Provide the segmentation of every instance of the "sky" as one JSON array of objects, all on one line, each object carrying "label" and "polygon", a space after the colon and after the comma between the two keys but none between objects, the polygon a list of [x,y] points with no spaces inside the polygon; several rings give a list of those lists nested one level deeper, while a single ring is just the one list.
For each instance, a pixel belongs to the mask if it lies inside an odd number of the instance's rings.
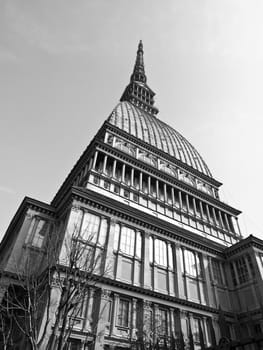
[{"label": "sky", "polygon": [[242,211],[239,221],[244,236],[252,234],[263,239],[262,206],[263,140],[262,136],[263,124],[263,20],[263,0],[131,0],[0,0],[0,158],[1,162],[0,181],[0,238],[2,237],[23,198],[27,196],[49,203],[69,172],[93,137],[118,102],[129,80],[133,68],[138,42],[143,40],[145,65],[149,85],[156,93],[156,105],[160,111],[158,117],[184,135],[195,147],[206,161],[215,179],[224,183],[220,190],[221,199]]}]

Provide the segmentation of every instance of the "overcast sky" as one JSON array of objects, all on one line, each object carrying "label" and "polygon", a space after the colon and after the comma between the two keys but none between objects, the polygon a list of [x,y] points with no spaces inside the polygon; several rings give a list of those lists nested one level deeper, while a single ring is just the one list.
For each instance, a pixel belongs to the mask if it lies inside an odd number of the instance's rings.
[{"label": "overcast sky", "polygon": [[243,211],[240,222],[244,235],[250,234],[259,235],[263,240],[262,207],[263,140],[262,136],[263,100],[263,0],[135,0],[131,1],[125,0],[0,0],[0,157],[1,161],[0,184],[0,238],[3,234],[25,195],[49,203],[63,181],[91,139],[115,106],[128,82],[133,68],[138,43],[141,38],[144,44],[146,72],[149,86],[156,92],[156,104],[160,111],[158,117],[181,133],[195,146],[207,163],[214,177],[223,183],[220,196],[226,202]]}]

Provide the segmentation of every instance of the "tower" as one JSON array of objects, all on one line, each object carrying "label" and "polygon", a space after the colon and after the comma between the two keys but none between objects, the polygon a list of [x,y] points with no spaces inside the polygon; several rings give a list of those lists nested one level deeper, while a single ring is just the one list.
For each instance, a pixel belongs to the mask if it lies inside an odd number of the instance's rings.
[{"label": "tower", "polygon": [[[21,265],[28,251],[34,251],[37,263],[41,264],[47,231],[43,228],[57,223],[63,240],[73,227],[79,231],[89,235],[90,239],[85,243],[95,256],[103,256],[100,267],[104,272],[95,285],[91,285],[86,299],[82,301],[81,309],[68,341],[71,347],[81,348],[89,339],[95,349],[128,348],[140,344],[170,348],[181,341],[183,336],[186,343],[191,341],[196,350],[200,348],[201,340],[208,346],[213,344],[214,332],[218,341],[222,334],[220,327],[223,311],[229,336],[234,339],[237,335],[236,326],[238,316],[240,327],[250,335],[246,310],[253,310],[253,325],[262,328],[261,305],[262,300],[263,252],[263,242],[252,236],[242,239],[237,219],[240,211],[221,201],[219,195],[219,188],[222,184],[213,177],[206,163],[196,149],[177,131],[162,121],[154,104],[154,93],[147,84],[143,53],[143,45],[140,40],[132,76],[119,102],[75,165],[49,205],[26,197],[9,227],[0,247],[1,256],[0,267],[7,273],[14,273],[14,257]],[[5,278],[2,282],[4,292],[13,279]]]}]

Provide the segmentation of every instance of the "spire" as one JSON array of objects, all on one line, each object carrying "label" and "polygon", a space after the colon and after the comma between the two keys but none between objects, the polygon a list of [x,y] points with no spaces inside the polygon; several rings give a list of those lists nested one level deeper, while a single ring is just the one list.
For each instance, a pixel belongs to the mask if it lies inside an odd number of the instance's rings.
[{"label": "spire", "polygon": [[136,59],[132,75],[131,76],[129,85],[126,88],[120,100],[121,101],[127,101],[138,107],[143,110],[152,115],[156,115],[158,113],[158,109],[154,105],[154,97],[155,93],[149,88],[147,84],[146,85],[147,80],[144,67],[144,61],[143,54],[144,54],[142,41],[140,40],[137,51]]},{"label": "spire", "polygon": [[131,82],[135,82],[136,81],[144,83],[146,83],[147,79],[145,73],[144,66],[143,53],[144,55],[143,49],[143,45],[141,39],[138,46],[138,47],[135,65],[134,68],[133,73],[131,76]]}]

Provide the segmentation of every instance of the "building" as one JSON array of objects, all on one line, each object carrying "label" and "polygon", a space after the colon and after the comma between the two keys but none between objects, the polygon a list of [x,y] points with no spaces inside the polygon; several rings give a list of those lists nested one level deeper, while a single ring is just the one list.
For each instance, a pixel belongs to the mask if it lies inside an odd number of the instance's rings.
[{"label": "building", "polygon": [[[0,248],[1,287],[0,294],[2,301],[11,284],[15,283],[18,267],[24,266],[29,255],[34,259],[36,268],[41,271],[47,232],[59,222],[59,233],[62,238],[74,228],[87,233],[92,237],[88,244],[95,255],[103,253],[105,258],[101,268],[110,267],[96,283],[90,287],[68,341],[68,349],[83,349],[89,346],[99,349],[119,349],[130,348],[137,344],[146,344],[160,348],[175,348],[184,341],[186,349],[201,349],[203,341],[207,348],[223,337],[234,339],[254,337],[263,332],[263,241],[253,236],[243,239],[238,224],[240,211],[220,201],[219,189],[222,184],[213,177],[208,167],[196,149],[181,134],[157,118],[158,111],[154,104],[154,92],[148,87],[143,60],[143,46],[140,41],[138,48],[134,69],[128,84],[119,102],[79,159],[49,205],[26,197],[14,217],[2,241]],[[51,312],[49,331],[54,327],[56,307],[52,307]],[[17,350],[27,345],[19,337]],[[59,298],[59,293],[54,292],[51,296]],[[51,286],[55,292],[57,287],[55,283]],[[250,344],[246,349],[254,347]]]}]

